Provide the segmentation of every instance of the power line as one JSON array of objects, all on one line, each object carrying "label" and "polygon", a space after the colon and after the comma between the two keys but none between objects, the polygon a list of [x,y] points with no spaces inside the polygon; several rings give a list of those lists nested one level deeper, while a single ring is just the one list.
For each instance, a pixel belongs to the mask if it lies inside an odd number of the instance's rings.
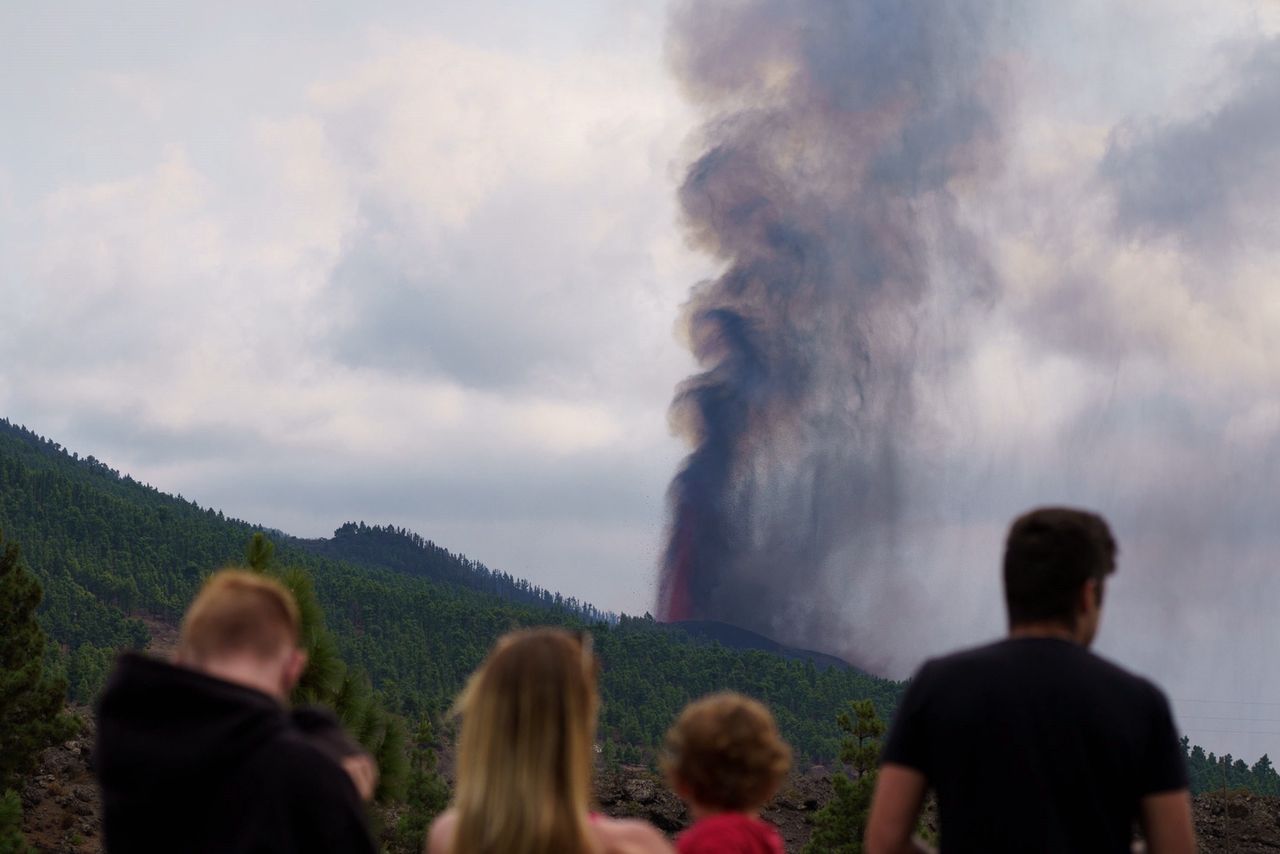
[{"label": "power line", "polygon": [[1260,705],[1265,706],[1280,707],[1280,702],[1263,701],[1223,700],[1212,700],[1185,698],[1173,698],[1174,703],[1194,703],[1217,704],[1240,705]]}]

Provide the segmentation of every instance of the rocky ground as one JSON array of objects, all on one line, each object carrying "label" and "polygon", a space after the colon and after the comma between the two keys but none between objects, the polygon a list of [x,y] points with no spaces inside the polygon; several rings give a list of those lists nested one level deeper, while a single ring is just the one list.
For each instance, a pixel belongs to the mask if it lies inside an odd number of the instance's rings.
[{"label": "rocky ground", "polygon": [[71,740],[48,749],[42,754],[36,772],[30,779],[21,794],[23,806],[23,829],[29,843],[39,851],[61,854],[95,854],[102,851],[100,801],[95,781],[89,769],[89,759],[94,737],[91,719],[84,715],[81,733]]},{"label": "rocky ground", "polygon": [[[101,812],[98,793],[88,765],[94,732],[90,721],[79,736],[43,752],[39,767],[22,793],[24,809],[24,830],[31,845],[48,854],[97,854],[103,849],[100,830]],[[599,774],[597,795],[602,810],[610,816],[643,818],[672,836],[687,825],[690,818],[682,802],[670,791],[659,776],[643,768],[627,766]],[[820,768],[805,774],[794,775],[764,812],[764,818],[776,826],[787,843],[788,851],[799,851],[811,834],[810,817],[831,796],[831,778]]]},{"label": "rocky ground", "polygon": [[[616,771],[601,773],[597,786],[597,797],[602,810],[612,817],[632,817],[647,820],[665,833],[673,835],[688,825],[689,815],[683,803],[672,793],[658,776],[644,768],[624,767]],[[830,797],[832,789],[830,778],[821,768],[810,773],[793,775],[776,798],[763,812],[763,818],[777,827],[787,844],[788,851],[799,851],[808,840],[811,833],[810,817]]]},{"label": "rocky ground", "polygon": [[1280,798],[1258,796],[1242,792],[1208,794],[1196,797],[1192,806],[1200,850],[1204,852],[1231,852],[1235,854],[1274,853],[1280,851]]},{"label": "rocky ground", "polygon": [[[87,719],[81,734],[44,752],[37,770],[22,792],[25,831],[29,841],[38,851],[53,854],[98,854],[102,851],[100,802],[88,764],[94,732]],[[1280,799],[1242,793],[1199,795],[1193,805],[1200,850],[1206,854],[1280,854]],[[603,811],[611,816],[643,818],[670,835],[686,826],[689,818],[685,807],[656,774],[642,768],[626,766],[599,774],[597,798]],[[772,803],[764,810],[763,817],[778,828],[790,852],[799,852],[811,834],[811,817],[832,794],[831,778],[824,769],[816,768],[792,776]]]}]

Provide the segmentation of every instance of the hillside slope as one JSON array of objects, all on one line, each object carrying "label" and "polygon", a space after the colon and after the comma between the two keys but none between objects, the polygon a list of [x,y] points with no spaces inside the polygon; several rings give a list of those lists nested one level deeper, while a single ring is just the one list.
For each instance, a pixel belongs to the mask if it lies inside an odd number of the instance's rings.
[{"label": "hillside slope", "polygon": [[[348,542],[300,541],[272,531],[281,561],[308,568],[344,659],[366,671],[392,707],[408,715],[440,715],[497,636],[515,627],[549,623],[591,629],[604,664],[602,734],[610,759],[647,762],[676,712],[690,699],[713,690],[736,689],[770,702],[801,761],[830,759],[838,749],[835,715],[851,699],[869,697],[888,715],[901,685],[850,671],[787,660],[764,651],[728,649],[643,618],[617,618],[487,569],[488,590],[476,563],[433,546],[407,532],[391,532],[434,558],[441,568],[435,572],[417,572],[410,562],[385,561],[384,546],[361,539],[359,524]],[[246,543],[259,527],[162,492],[0,419],[0,530],[17,542],[47,590],[41,621],[63,651],[74,700],[87,703],[99,688],[117,649],[144,646],[150,634],[146,624],[173,627],[207,571],[240,560]]]}]

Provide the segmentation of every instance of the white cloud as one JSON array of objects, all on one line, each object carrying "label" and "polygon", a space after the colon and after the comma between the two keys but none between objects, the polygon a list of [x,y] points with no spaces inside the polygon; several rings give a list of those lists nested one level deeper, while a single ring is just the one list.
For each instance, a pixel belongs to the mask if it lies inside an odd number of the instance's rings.
[{"label": "white cloud", "polygon": [[[418,223],[430,230],[464,225],[482,203],[515,183],[579,184],[584,170],[607,168],[621,184],[651,178],[653,165],[644,154],[660,141],[663,122],[671,115],[671,104],[661,88],[655,89],[652,70],[609,55],[573,55],[554,65],[455,44],[437,38],[411,39],[384,36],[374,41],[375,58],[340,80],[313,86],[310,97],[368,196],[403,206]],[[602,158],[611,148],[626,157]]]},{"label": "white cloud", "polygon": [[[453,376],[463,382],[496,387],[534,383],[550,389],[589,383],[612,394],[628,385],[614,370],[628,371],[633,352],[652,347],[655,322],[669,326],[670,309],[704,265],[692,263],[677,231],[668,169],[683,134],[683,118],[651,65],[604,55],[577,55],[549,64],[431,40],[384,39],[381,57],[311,92],[327,141],[352,187],[361,220],[333,277],[334,351],[343,362],[401,372]],[[667,365],[680,364],[668,346]]]},{"label": "white cloud", "polygon": [[145,73],[121,71],[91,73],[86,88],[96,94],[103,93],[120,100],[122,108],[134,110],[140,117],[152,122],[161,121],[179,100],[191,97],[175,80]]},{"label": "white cloud", "polygon": [[[210,83],[152,71],[103,69],[90,78],[120,113],[163,124],[167,140],[151,166],[73,171],[33,183],[36,215],[0,286],[24,323],[0,344],[9,368],[0,392],[5,414],[145,480],[239,515],[308,535],[323,534],[347,517],[395,521],[501,566],[520,557],[520,571],[581,596],[587,586],[609,607],[643,610],[662,516],[662,485],[681,451],[666,433],[664,406],[688,362],[671,340],[673,307],[703,266],[684,249],[675,225],[671,162],[686,121],[658,66],[589,49],[553,57],[519,56],[423,36],[382,34],[366,42],[362,58],[311,69],[310,82],[273,112],[258,108],[229,118],[215,139],[204,137],[188,99]],[[523,367],[501,388],[478,382],[436,336],[461,351]],[[351,258],[373,257],[386,282],[362,276],[349,294],[335,288],[335,273]],[[364,358],[358,347],[381,348],[398,332],[407,342],[403,367]],[[372,309],[381,312],[339,354],[333,336]],[[438,310],[451,306],[453,328],[430,325]],[[428,361],[444,352],[448,371]]]}]

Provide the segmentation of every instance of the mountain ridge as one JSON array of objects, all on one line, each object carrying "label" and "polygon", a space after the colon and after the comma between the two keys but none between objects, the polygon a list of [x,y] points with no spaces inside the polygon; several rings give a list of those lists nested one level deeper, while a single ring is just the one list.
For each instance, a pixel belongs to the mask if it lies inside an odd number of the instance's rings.
[{"label": "mountain ridge", "polygon": [[363,522],[347,521],[337,528],[332,538],[298,538],[283,534],[284,541],[323,557],[389,569],[447,584],[455,584],[512,601],[544,607],[564,608],[591,622],[617,623],[619,617],[617,613],[600,610],[591,604],[535,584],[528,580],[489,567],[460,553],[455,553],[409,529],[388,525],[368,525]]}]

